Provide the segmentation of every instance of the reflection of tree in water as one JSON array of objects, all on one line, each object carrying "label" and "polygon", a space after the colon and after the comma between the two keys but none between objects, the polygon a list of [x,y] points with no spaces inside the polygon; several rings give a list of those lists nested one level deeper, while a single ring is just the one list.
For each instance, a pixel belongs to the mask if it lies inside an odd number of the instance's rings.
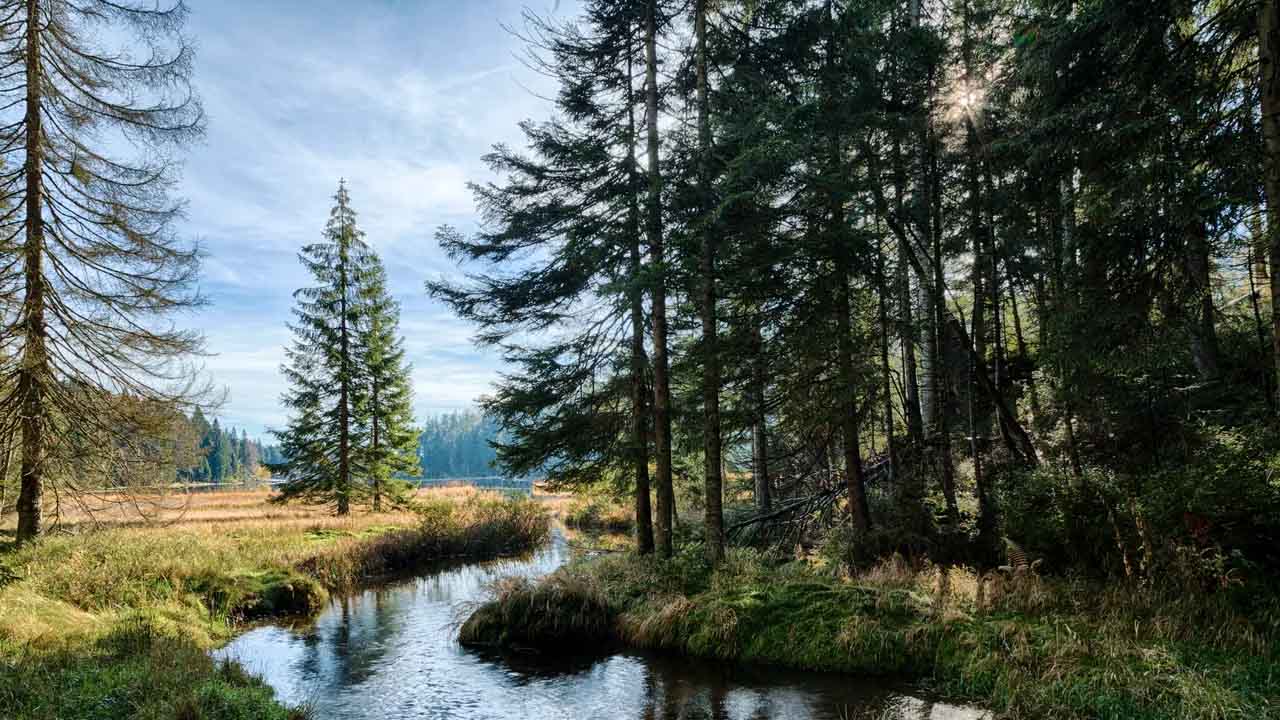
[{"label": "reflection of tree in water", "polygon": [[332,621],[319,624],[305,639],[306,650],[298,664],[298,668],[316,687],[325,688],[341,687],[357,685],[369,678],[394,644],[391,640],[402,631],[405,613],[401,612],[394,593],[384,589],[375,589],[336,601],[339,612],[329,616]]},{"label": "reflection of tree in water", "polygon": [[718,671],[687,673],[688,667],[678,668],[675,663],[658,660],[646,663],[644,676],[645,702],[641,715],[644,720],[728,720],[726,700],[730,687],[724,674]]}]

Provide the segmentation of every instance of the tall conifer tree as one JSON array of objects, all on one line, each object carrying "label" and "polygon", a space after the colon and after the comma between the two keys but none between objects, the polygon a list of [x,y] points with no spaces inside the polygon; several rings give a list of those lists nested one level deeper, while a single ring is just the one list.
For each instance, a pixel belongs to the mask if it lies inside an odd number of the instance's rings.
[{"label": "tall conifer tree", "polygon": [[[116,397],[123,394],[152,403],[180,405],[193,395],[192,373],[182,359],[202,349],[199,334],[174,329],[165,318],[202,302],[195,285],[200,255],[172,231],[181,206],[168,196],[178,167],[171,152],[202,134],[204,113],[190,83],[193,53],[182,33],[187,7],[139,0],[8,0],[0,3],[0,61],[6,80],[0,92],[6,112],[0,146],[5,197],[4,263],[0,267],[0,343],[5,349],[1,362],[0,437],[20,440],[19,542],[34,538],[42,531],[42,493],[51,480],[75,490],[76,468],[107,445],[116,459],[147,450],[143,426]],[[107,444],[77,441],[105,434],[113,439]],[[145,148],[133,158],[129,147]]]},{"label": "tall conifer tree", "polygon": [[292,412],[287,428],[275,433],[286,461],[277,468],[287,478],[280,498],[332,504],[338,515],[346,515],[360,490],[354,480],[368,473],[368,455],[360,451],[366,442],[368,429],[361,419],[368,396],[368,381],[361,363],[360,335],[362,324],[369,322],[366,290],[374,280],[379,268],[357,225],[345,183],[340,184],[322,242],[305,246],[298,257],[317,284],[295,291],[294,323],[289,324],[295,339],[286,352],[288,362],[281,370],[291,386],[281,400]]},{"label": "tall conifer tree", "polygon": [[395,481],[398,474],[417,475],[419,471],[417,448],[419,432],[413,425],[411,369],[406,361],[402,338],[399,334],[400,306],[388,293],[383,265],[376,256],[371,255],[368,283],[363,289],[362,305],[365,315],[360,334],[360,365],[365,384],[364,393],[366,400],[361,416],[366,442],[363,464],[369,474],[367,483],[373,511],[381,510],[384,498],[399,504],[404,500],[405,483]]}]

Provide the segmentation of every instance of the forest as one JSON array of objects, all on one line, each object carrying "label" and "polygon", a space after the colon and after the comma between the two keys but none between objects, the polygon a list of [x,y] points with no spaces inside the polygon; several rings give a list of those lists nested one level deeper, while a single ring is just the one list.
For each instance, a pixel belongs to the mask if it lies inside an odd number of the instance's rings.
[{"label": "forest", "polygon": [[468,410],[443,414],[426,420],[423,424],[418,443],[418,453],[423,477],[430,479],[480,477],[493,475],[496,471],[493,465],[496,454],[490,442],[497,437],[496,422],[474,410]]},{"label": "forest", "polygon": [[1280,141],[1268,24],[1275,9],[1250,2],[771,1],[670,3],[595,0],[574,24],[526,16],[527,61],[560,82],[555,115],[523,123],[527,149],[499,145],[485,158],[500,180],[472,185],[484,222],[478,234],[443,227],[439,240],[469,273],[469,280],[428,285],[514,366],[485,404],[504,432],[497,459],[510,473],[546,469],[552,481],[570,486],[606,480],[634,495],[639,548],[671,556],[676,510],[696,509],[709,559],[743,535],[789,547],[845,525],[853,563],[895,552],[994,567],[1015,547],[1057,569],[1154,579],[1189,559],[1224,583],[1276,568],[1277,448],[1278,169],[1262,149]]}]

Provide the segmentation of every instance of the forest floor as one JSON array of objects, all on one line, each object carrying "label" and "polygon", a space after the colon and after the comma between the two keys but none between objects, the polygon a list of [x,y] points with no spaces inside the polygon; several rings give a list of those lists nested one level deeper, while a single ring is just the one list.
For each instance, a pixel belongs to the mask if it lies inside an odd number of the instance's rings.
[{"label": "forest floor", "polygon": [[16,551],[0,529],[0,707],[11,720],[149,718],[172,720],[302,717],[303,712],[278,706],[269,689],[233,664],[214,664],[206,651],[230,638],[244,623],[270,616],[309,614],[321,608],[330,593],[453,559],[478,559],[527,550],[543,542],[548,533],[547,512],[539,503],[466,490],[450,489],[419,492],[413,509],[336,518],[323,509],[269,505],[266,491],[219,493],[152,499],[151,522],[141,523],[132,509],[64,517],[64,531]]},{"label": "forest floor", "polygon": [[1005,573],[980,585],[972,570],[908,567],[898,559],[852,577],[809,559],[778,562],[750,550],[733,549],[720,569],[710,570],[695,547],[667,562],[620,553],[576,561],[539,582],[514,578],[498,584],[494,600],[475,611],[459,634],[464,644],[555,648],[570,643],[617,644],[733,661],[888,677],[915,682],[953,700],[980,703],[1004,718],[1195,720],[1270,717],[1280,710],[1280,649],[1272,632],[1274,618],[1245,618],[1224,593],[1043,578],[1031,572]]}]

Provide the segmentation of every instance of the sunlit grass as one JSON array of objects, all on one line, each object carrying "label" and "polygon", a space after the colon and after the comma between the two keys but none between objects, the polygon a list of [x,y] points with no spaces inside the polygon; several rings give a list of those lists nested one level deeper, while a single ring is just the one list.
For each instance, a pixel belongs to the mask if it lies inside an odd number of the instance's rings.
[{"label": "sunlit grass", "polygon": [[[285,717],[284,710],[271,703],[269,691],[215,668],[207,659],[183,661],[198,670],[168,666],[172,657],[205,658],[204,651],[228,639],[244,619],[316,611],[330,594],[364,582],[460,558],[481,558],[530,549],[545,539],[548,529],[546,512],[536,501],[465,489],[420,491],[411,509],[335,518],[322,509],[269,505],[265,491],[193,496],[180,517],[138,524],[123,513],[117,521],[66,525],[73,531],[55,534],[31,546],[0,554],[0,708],[15,708],[15,718],[142,717]],[[135,699],[104,714],[82,697],[112,698],[123,693]],[[151,697],[146,688],[182,687],[172,699]]]},{"label": "sunlit grass", "polygon": [[1082,580],[1046,579],[1027,573],[981,577],[965,567],[949,569],[890,560],[857,575],[819,569],[806,562],[781,562],[737,548],[714,573],[694,550],[669,561],[614,554],[568,565],[542,582],[514,581],[497,584],[493,601],[479,607],[460,629],[466,643],[556,648],[569,639],[601,646],[616,643],[719,659],[819,670],[915,679],[951,696],[988,705],[1003,717],[1024,718],[1192,720],[1270,716],[1280,695],[1276,619],[1245,617],[1227,596],[1126,584],[1102,585]]}]

